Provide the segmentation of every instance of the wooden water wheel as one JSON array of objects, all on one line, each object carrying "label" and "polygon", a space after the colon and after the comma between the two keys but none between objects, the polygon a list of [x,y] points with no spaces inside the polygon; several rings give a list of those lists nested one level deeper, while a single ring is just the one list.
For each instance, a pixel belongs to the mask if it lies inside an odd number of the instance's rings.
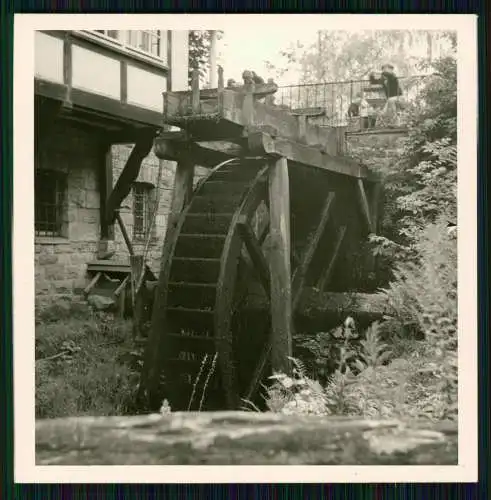
[{"label": "wooden water wheel", "polygon": [[[343,138],[341,131],[309,125],[305,116],[296,116],[254,100],[253,93],[220,89],[213,94],[201,96],[196,84],[191,92],[166,93],[165,121],[180,127],[182,131],[162,133],[156,144],[157,157],[178,161],[173,202],[164,244],[160,274],[154,303],[151,332],[147,342],[141,385],[152,407],[157,409],[165,397],[173,410],[201,410],[238,409],[242,399],[250,399],[270,367],[276,370],[288,369],[291,352],[293,316],[304,286],[336,289],[336,283],[352,287],[355,254],[361,240],[374,229],[373,190],[375,185],[367,168],[344,156],[341,145]],[[269,313],[262,323],[243,329],[240,324],[246,315],[242,306],[252,285],[258,285],[269,304]],[[221,161],[192,192],[194,164],[211,166],[216,164]]]}]

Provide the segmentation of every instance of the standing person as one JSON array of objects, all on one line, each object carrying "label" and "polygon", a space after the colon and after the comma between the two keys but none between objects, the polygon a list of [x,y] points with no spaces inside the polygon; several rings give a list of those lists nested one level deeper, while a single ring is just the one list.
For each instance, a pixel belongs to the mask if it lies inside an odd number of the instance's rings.
[{"label": "standing person", "polygon": [[399,83],[399,81],[394,71],[394,66],[390,64],[384,64],[382,67],[382,71],[379,77],[378,77],[372,72],[369,77],[371,84],[382,84],[387,100],[384,108],[381,113],[392,116],[399,110],[404,108],[404,103],[402,97],[403,93]]},{"label": "standing person", "polygon": [[361,117],[361,128],[366,129],[374,126],[372,116],[371,108],[369,104],[366,100],[363,92],[358,92],[355,96],[355,98],[348,108],[348,117]]}]

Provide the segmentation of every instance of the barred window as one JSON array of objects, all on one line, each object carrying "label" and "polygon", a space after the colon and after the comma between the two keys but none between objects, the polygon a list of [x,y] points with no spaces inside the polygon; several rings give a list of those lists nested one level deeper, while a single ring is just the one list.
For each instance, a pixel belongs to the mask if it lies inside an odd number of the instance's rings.
[{"label": "barred window", "polygon": [[153,207],[153,199],[154,187],[152,184],[143,182],[135,182],[133,186],[133,239],[143,239],[147,237],[152,217]]},{"label": "barred window", "polygon": [[63,172],[40,169],[42,170],[36,170],[35,179],[35,236],[59,237],[64,236],[64,228],[66,204],[67,175]]}]

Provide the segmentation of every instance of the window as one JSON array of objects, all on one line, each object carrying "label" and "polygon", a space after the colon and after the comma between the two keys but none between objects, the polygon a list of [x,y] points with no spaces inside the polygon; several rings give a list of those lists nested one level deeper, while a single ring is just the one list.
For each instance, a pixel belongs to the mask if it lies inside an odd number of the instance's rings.
[{"label": "window", "polygon": [[65,219],[66,197],[66,174],[62,172],[46,170],[37,170],[35,178],[35,236],[59,237],[63,236]]},{"label": "window", "polygon": [[119,34],[118,30],[93,30],[97,33],[103,34],[105,36],[112,39],[117,40],[118,40],[119,36]]},{"label": "window", "polygon": [[138,182],[133,184],[133,215],[134,219],[133,224],[133,239],[144,239],[148,236],[148,232],[152,218],[153,206],[153,199],[152,201],[154,187],[151,183]]},{"label": "window", "polygon": [[110,42],[115,43],[130,52],[143,54],[164,61],[166,60],[166,42],[165,37],[166,31],[156,30],[95,30],[91,32]]}]

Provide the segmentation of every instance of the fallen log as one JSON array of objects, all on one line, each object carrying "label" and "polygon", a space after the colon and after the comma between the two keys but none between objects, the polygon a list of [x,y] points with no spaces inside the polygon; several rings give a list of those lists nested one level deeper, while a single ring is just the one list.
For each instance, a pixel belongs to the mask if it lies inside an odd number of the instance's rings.
[{"label": "fallen log", "polygon": [[324,417],[304,415],[284,415],[275,413],[233,412],[201,413],[174,413],[127,417],[80,417],[36,421],[36,465],[301,465],[458,465],[457,426],[452,423],[408,422],[393,420],[367,420],[345,417]]}]

